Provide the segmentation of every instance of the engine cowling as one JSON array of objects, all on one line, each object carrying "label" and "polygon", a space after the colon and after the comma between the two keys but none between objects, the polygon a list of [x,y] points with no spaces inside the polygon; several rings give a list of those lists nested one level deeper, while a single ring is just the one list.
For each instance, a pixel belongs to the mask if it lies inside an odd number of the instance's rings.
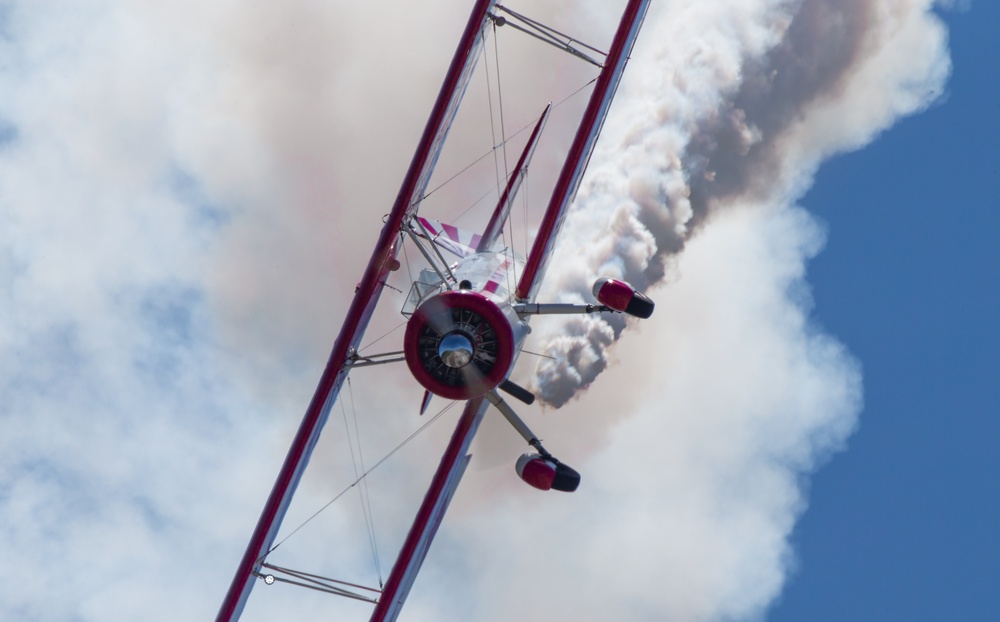
[{"label": "engine cowling", "polygon": [[603,277],[594,282],[593,293],[599,302],[615,310],[637,317],[645,319],[651,316],[655,306],[654,302],[642,293],[635,290],[629,283],[607,277]]},{"label": "engine cowling", "polygon": [[515,469],[519,477],[531,486],[541,490],[556,490],[564,492],[574,492],[578,487],[581,480],[580,474],[575,470],[549,456],[544,456],[537,453],[525,453],[516,462]]},{"label": "engine cowling", "polygon": [[408,322],[404,338],[404,356],[410,371],[420,384],[432,393],[453,400],[464,400],[481,396],[497,387],[508,375],[514,356],[514,336],[510,322],[498,305],[480,293],[473,291],[454,290],[441,293],[423,302],[416,310]]}]

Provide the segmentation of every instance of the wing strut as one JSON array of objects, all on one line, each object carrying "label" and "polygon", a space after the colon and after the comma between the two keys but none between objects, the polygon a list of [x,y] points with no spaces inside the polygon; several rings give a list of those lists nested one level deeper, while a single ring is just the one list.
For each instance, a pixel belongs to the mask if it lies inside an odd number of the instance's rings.
[{"label": "wing strut", "polygon": [[601,56],[607,56],[607,54],[596,48],[576,40],[571,37],[543,24],[518,13],[502,5],[497,5],[499,10],[522,22],[523,25],[500,16],[493,19],[498,26],[507,25],[517,30],[566,52],[598,67],[603,67],[601,63],[580,49],[584,48],[596,53]]},{"label": "wing strut", "polygon": [[217,622],[227,622],[239,619],[264,560],[269,552],[287,509],[350,367],[345,364],[358,347],[369,322],[399,248],[398,234],[405,219],[415,212],[438,158],[442,146],[479,56],[489,12],[496,0],[477,0],[465,29],[402,185],[381,233],[315,392],[292,443],[216,618]]},{"label": "wing strut", "polygon": [[489,222],[480,239],[476,252],[485,252],[490,250],[500,235],[508,217],[518,190],[527,172],[527,168],[538,142],[541,133],[553,108],[550,102],[546,107],[534,128],[509,180],[507,185]]},{"label": "wing strut", "polygon": [[563,221],[567,206],[573,199],[587,165],[621,76],[648,7],[649,0],[630,0],[621,20],[606,61],[600,74],[545,213],[516,291],[516,296],[520,301],[529,302],[533,301],[554,242]]}]

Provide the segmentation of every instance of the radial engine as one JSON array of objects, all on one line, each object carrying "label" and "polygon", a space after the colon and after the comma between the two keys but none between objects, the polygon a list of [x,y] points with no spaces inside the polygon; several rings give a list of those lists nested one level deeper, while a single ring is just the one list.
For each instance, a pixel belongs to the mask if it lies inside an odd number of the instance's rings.
[{"label": "radial engine", "polygon": [[530,405],[534,399],[532,393],[508,380],[518,351],[529,330],[526,318],[535,314],[623,313],[640,318],[650,318],[654,308],[653,301],[624,281],[606,277],[597,279],[592,291],[599,304],[559,304],[513,303],[506,283],[513,262],[506,254],[480,253],[466,258],[451,269],[448,280],[438,271],[425,270],[413,285],[402,313],[409,316],[403,342],[405,360],[413,376],[426,390],[424,409],[433,394],[452,400],[467,400],[485,396],[504,416],[535,451],[521,456],[515,467],[518,476],[529,485],[542,490],[574,491],[580,483],[580,474],[551,455],[534,434],[498,393],[497,388]]}]

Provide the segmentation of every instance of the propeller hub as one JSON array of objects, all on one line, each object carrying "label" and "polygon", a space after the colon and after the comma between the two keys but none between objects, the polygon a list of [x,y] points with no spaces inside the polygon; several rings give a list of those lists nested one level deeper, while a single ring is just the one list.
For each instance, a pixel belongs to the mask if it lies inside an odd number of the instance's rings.
[{"label": "propeller hub", "polygon": [[471,290],[450,290],[431,297],[419,305],[408,322],[403,341],[404,353],[407,365],[417,381],[433,394],[452,400],[466,400],[482,396],[502,383],[508,374],[513,363],[515,342],[511,320],[499,305],[480,292]]},{"label": "propeller hub", "polygon": [[443,363],[451,368],[460,368],[468,364],[472,359],[474,352],[473,344],[467,336],[459,332],[452,332],[443,337],[438,347],[438,353]]}]

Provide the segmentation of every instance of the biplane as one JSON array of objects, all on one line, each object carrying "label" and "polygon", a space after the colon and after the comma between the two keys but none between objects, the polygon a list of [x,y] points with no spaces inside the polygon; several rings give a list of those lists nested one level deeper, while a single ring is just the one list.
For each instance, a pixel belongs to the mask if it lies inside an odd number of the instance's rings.
[{"label": "biplane", "polygon": [[[623,314],[646,319],[653,313],[654,302],[626,282],[606,277],[596,279],[592,304],[547,303],[536,300],[548,260],[569,206],[581,181],[646,12],[650,0],[628,0],[607,53],[599,51],[492,0],[476,0],[404,180],[384,224],[317,387],[289,449],[217,616],[218,621],[238,620],[256,581],[272,584],[279,572],[288,572],[295,582],[314,583],[318,578],[274,566],[267,561],[278,531],[332,407],[353,367],[402,361],[425,391],[421,415],[434,395],[466,404],[396,560],[382,588],[369,597],[353,594],[349,585],[328,590],[374,602],[372,621],[396,620],[471,457],[468,450],[484,415],[492,404],[527,443],[529,450],[516,460],[515,471],[522,480],[537,489],[571,492],[578,488],[582,475],[550,453],[502,394],[530,404],[535,396],[509,378],[527,335],[529,318],[539,314]],[[419,208],[490,28],[510,27],[598,66],[599,73],[526,259],[502,244],[501,233],[552,109],[551,102],[539,116],[483,231],[473,234],[421,214]],[[401,348],[383,355],[359,355],[359,345],[390,275],[400,268],[399,251],[403,244],[414,245],[427,264],[411,285],[401,312],[407,320]]]}]

